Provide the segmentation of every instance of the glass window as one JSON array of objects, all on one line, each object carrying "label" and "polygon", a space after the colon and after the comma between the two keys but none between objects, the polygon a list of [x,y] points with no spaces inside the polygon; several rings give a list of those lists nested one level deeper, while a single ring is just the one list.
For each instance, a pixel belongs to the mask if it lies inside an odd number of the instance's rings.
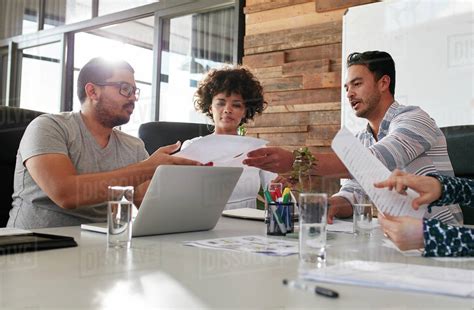
[{"label": "glass window", "polygon": [[8,51],[5,47],[5,49],[0,49],[0,105],[5,105],[6,87],[7,74],[8,60]]},{"label": "glass window", "polygon": [[37,0],[0,0],[0,39],[28,33],[36,32],[38,27],[37,12],[39,1]]},{"label": "glass window", "polygon": [[61,75],[60,57],[61,53],[61,45],[59,41],[54,43],[40,46],[23,50],[23,55],[21,69],[21,80],[20,103],[20,107],[24,108],[52,113],[60,112]]},{"label": "glass window", "polygon": [[[137,86],[141,90],[139,101],[135,104],[135,109],[130,122],[122,126],[122,130],[137,137],[139,124],[153,120],[153,116],[151,102],[151,87],[153,67],[153,48],[154,16],[141,19],[93,30],[88,32],[78,33],[75,36],[75,78],[74,82],[76,83],[79,70],[86,63],[91,59],[95,57],[116,58],[125,60],[131,64],[135,71],[135,78]],[[77,89],[75,84],[73,106],[75,111],[80,110],[80,103],[77,97]]]},{"label": "glass window", "polygon": [[86,20],[92,18],[92,0],[46,0],[45,7],[45,14],[44,29],[52,28],[58,26]]},{"label": "glass window", "polygon": [[160,92],[160,103],[159,118],[163,121],[188,122],[205,123],[208,119],[203,115],[195,111],[193,101],[193,96],[198,83],[209,69],[221,66],[225,63],[232,63],[233,59],[234,7],[220,10],[198,14],[189,15],[170,19],[168,27],[165,31],[162,53],[162,62]]},{"label": "glass window", "polygon": [[24,0],[24,11],[22,29],[22,34],[31,33],[36,32],[38,28],[38,15],[37,17],[38,4],[39,0]]},{"label": "glass window", "polygon": [[99,15],[104,15],[125,10],[145,5],[152,3],[159,2],[159,0],[100,0],[99,3]]}]

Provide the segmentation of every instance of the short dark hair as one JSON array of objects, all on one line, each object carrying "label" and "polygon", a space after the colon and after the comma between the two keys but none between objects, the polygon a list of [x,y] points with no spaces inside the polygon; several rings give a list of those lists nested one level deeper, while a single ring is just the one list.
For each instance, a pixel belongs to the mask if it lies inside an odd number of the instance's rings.
[{"label": "short dark hair", "polygon": [[101,83],[105,82],[108,78],[112,77],[115,71],[121,69],[130,71],[131,73],[135,73],[135,72],[131,65],[127,62],[123,60],[115,60],[113,61],[107,60],[101,57],[97,57],[92,59],[82,67],[79,74],[77,82],[77,94],[82,105],[86,98],[85,85],[88,83]]},{"label": "short dark hair", "polygon": [[389,89],[390,93],[394,96],[395,92],[395,79],[396,75],[395,68],[395,64],[393,59],[389,53],[382,51],[367,51],[362,53],[358,52],[351,53],[347,58],[347,66],[348,68],[353,65],[365,65],[374,75],[377,82],[382,76],[387,75],[390,77],[390,82]]},{"label": "short dark hair", "polygon": [[226,93],[227,97],[233,93],[240,94],[244,101],[246,112],[241,124],[245,123],[253,118],[257,113],[261,114],[266,106],[264,99],[263,88],[258,80],[249,69],[243,66],[226,66],[219,69],[211,69],[199,84],[194,96],[194,103],[196,110],[200,111],[212,119],[212,114],[210,110],[213,97],[220,93]]}]

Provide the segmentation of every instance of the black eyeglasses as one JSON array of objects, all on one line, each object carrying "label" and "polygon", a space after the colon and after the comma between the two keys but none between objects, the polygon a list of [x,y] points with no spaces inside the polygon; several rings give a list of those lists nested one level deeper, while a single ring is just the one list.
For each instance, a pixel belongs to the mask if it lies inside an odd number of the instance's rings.
[{"label": "black eyeglasses", "polygon": [[113,86],[119,88],[119,93],[124,96],[128,98],[134,94],[136,98],[137,102],[138,101],[140,93],[140,89],[131,85],[131,84],[124,82],[105,82],[101,83],[93,83],[99,86]]}]

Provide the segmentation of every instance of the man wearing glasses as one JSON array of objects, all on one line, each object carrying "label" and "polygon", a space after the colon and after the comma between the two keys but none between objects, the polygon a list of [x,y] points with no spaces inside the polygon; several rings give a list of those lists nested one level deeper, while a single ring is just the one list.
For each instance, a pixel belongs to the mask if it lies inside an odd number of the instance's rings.
[{"label": "man wearing glasses", "polygon": [[[401,105],[394,99],[395,89],[395,64],[392,58],[387,52],[379,51],[368,51],[361,53],[353,53],[348,56],[347,63],[348,71],[345,85],[346,95],[352,109],[357,117],[363,118],[368,121],[367,127],[356,135],[360,142],[365,146],[391,171],[397,168],[410,173],[421,175],[432,173],[455,176],[448,155],[445,137],[434,121],[428,114],[418,107]],[[269,147],[250,152],[244,163],[263,169],[279,173],[285,172],[291,169],[294,159],[292,152],[276,147]],[[361,186],[354,180],[350,179],[344,182],[340,191],[329,199],[330,207],[328,213],[328,222],[332,223],[334,217],[352,217],[353,192],[363,192]],[[345,167],[334,153],[317,154],[318,163],[314,173],[326,176],[335,175],[346,178],[351,177]],[[457,204],[432,209],[432,213],[424,214],[428,218],[435,218],[445,223],[454,224],[461,224],[463,220],[462,212]]]},{"label": "man wearing glasses", "polygon": [[136,204],[140,203],[149,181],[158,165],[165,164],[199,165],[197,162],[168,155],[179,148],[179,144],[164,147],[149,156],[141,140],[126,134],[115,128],[128,122],[138,99],[139,91],[136,87],[133,68],[125,61],[107,61],[101,58],[93,58],[80,71],[77,84],[78,94],[81,104],[81,111],[42,115],[33,120],[26,130],[19,147],[15,171],[13,205],[7,226],[28,229],[35,228],[78,225],[83,223],[106,221],[107,186],[112,185],[135,185]]}]

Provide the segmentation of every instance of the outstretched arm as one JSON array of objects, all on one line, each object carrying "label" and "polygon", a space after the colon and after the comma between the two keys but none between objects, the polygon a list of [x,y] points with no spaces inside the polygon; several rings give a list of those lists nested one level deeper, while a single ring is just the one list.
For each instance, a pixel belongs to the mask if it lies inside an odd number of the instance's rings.
[{"label": "outstretched arm", "polygon": [[[277,173],[284,173],[288,172],[292,169],[295,158],[292,152],[279,147],[265,147],[252,151],[247,154],[248,158],[243,161],[243,163],[249,166],[253,166],[261,169]],[[313,174],[321,176],[328,176],[345,178],[349,177],[349,173],[344,165],[334,153],[320,153],[314,156],[317,158],[317,165],[313,173]]]},{"label": "outstretched arm", "polygon": [[157,166],[165,164],[186,165],[200,165],[196,161],[168,155],[179,147],[179,143],[161,148],[144,161],[115,170],[101,173],[78,174],[74,166],[69,157],[63,154],[51,153],[36,156],[32,157],[25,161],[25,165],[33,179],[38,185],[59,207],[67,209],[73,209],[77,207],[99,203],[103,202],[107,200],[107,187],[113,185],[128,185],[137,186],[142,183],[151,178]]}]

